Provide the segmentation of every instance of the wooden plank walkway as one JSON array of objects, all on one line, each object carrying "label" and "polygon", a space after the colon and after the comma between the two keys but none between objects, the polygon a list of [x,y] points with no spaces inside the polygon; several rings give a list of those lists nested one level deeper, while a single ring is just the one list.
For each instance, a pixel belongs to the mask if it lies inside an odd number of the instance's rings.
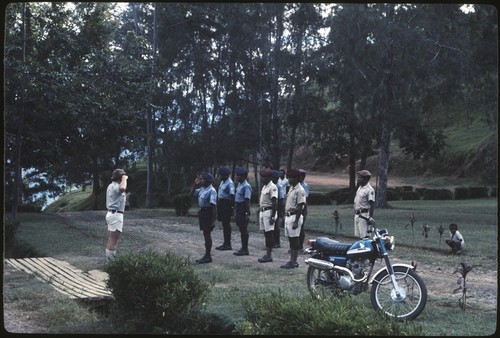
[{"label": "wooden plank walkway", "polygon": [[107,287],[105,281],[99,279],[87,272],[85,273],[66,262],[49,257],[39,257],[35,258],[11,259],[5,259],[8,264],[18,270],[33,274],[39,279],[48,283],[58,291],[74,299],[99,300],[113,298],[111,292]]}]

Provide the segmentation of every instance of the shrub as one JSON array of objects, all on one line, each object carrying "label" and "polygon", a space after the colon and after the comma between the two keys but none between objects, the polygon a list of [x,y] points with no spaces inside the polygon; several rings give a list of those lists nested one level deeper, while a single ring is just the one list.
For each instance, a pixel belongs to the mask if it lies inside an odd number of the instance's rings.
[{"label": "shrub", "polygon": [[185,216],[187,215],[190,208],[192,207],[193,203],[193,198],[191,195],[187,194],[180,194],[176,196],[175,196],[173,200],[175,211],[177,216]]},{"label": "shrub", "polygon": [[349,203],[349,202],[353,203],[352,198],[350,198],[350,192],[349,188],[343,188],[341,189],[335,190],[326,194],[331,200],[335,200],[337,204]]},{"label": "shrub", "polygon": [[488,188],[486,187],[470,187],[469,190],[469,198],[487,198],[489,194],[488,192]]},{"label": "shrub", "polygon": [[386,198],[387,196],[387,201],[391,201],[400,200],[402,192],[395,188],[387,188],[387,193]]},{"label": "shrub", "polygon": [[310,205],[329,205],[331,204],[331,200],[329,196],[325,194],[317,193],[310,193],[308,197],[307,198],[307,204]]},{"label": "shrub", "polygon": [[492,188],[491,188],[490,192],[489,197],[497,197],[497,189],[498,188],[494,187]]},{"label": "shrub", "polygon": [[10,218],[6,218],[8,219],[5,219],[4,232],[5,240],[6,244],[12,243],[15,237],[15,235],[20,224],[19,220],[14,220]]},{"label": "shrub", "polygon": [[451,190],[445,189],[427,189],[424,191],[423,198],[425,200],[452,200],[453,198],[453,193]]},{"label": "shrub", "polygon": [[112,313],[118,321],[127,326],[130,330],[140,332],[151,332],[159,330],[169,333],[185,332],[194,328],[191,318],[199,317],[201,312],[201,306],[210,293],[209,285],[201,280],[195,273],[188,260],[176,256],[168,251],[162,255],[149,251],[124,254],[118,256],[104,267],[109,276],[107,284],[112,291],[114,298],[114,304]]},{"label": "shrub", "polygon": [[487,198],[489,195],[489,191],[487,187],[457,187],[456,189],[455,187],[455,192],[454,196],[456,200],[470,199],[477,198]]},{"label": "shrub", "polygon": [[361,336],[380,335],[418,335],[419,328],[417,326],[407,325],[393,321],[386,320],[381,313],[376,312],[371,309],[357,305],[353,299],[347,297],[341,298],[330,298],[318,299],[307,296],[293,298],[274,291],[270,293],[255,293],[244,299],[243,304],[246,313],[244,321],[237,324],[237,330],[240,334],[249,335],[329,335],[344,336],[357,335]]},{"label": "shrub", "polygon": [[454,193],[454,197],[457,201],[458,200],[468,199],[468,192],[469,194],[468,188],[464,187],[456,187]]},{"label": "shrub", "polygon": [[401,195],[402,200],[420,200],[421,197],[420,196],[416,191],[403,191]]},{"label": "shrub", "polygon": [[415,191],[422,197],[423,197],[425,193],[428,189],[429,188],[416,188]]}]

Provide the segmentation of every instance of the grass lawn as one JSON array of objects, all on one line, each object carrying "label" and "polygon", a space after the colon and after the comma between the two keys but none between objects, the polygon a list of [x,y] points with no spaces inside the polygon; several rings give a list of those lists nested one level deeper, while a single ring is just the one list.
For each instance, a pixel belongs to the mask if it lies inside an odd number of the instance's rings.
[{"label": "grass lawn", "polygon": [[[379,228],[386,228],[396,239],[396,249],[390,256],[407,262],[416,259],[424,266],[444,266],[452,268],[464,260],[475,268],[470,274],[480,275],[481,271],[497,271],[497,199],[486,199],[451,201],[392,201],[390,209],[376,209],[374,217]],[[266,293],[278,289],[291,296],[302,296],[307,293],[305,273],[297,268],[285,273],[282,269],[265,269],[256,262],[246,263],[235,261],[224,265],[208,264],[194,266],[198,273],[213,284],[212,294],[206,306],[207,311],[217,313],[233,321],[243,321],[245,314],[240,301],[254,293]],[[81,212],[80,218],[69,221],[50,214],[20,214],[21,225],[16,237],[41,255],[64,256],[79,268],[88,270],[101,268],[95,256],[101,254],[106,240],[101,227],[85,220],[85,212]],[[411,324],[421,326],[423,335],[481,336],[494,334],[496,328],[496,314],[476,307],[463,312],[451,298],[456,297],[450,293],[456,285],[455,280],[450,280],[449,285],[444,285],[444,294],[432,294],[422,315]],[[23,311],[43,311],[45,323],[58,328],[58,332],[87,333],[91,327],[102,328],[103,334],[113,330],[106,323],[106,317],[84,317],[79,311],[71,310],[76,315],[65,315],[62,325],[57,314],[68,307],[67,301],[52,302],[47,306],[47,298],[41,295],[48,288],[42,287],[31,288],[33,278],[19,279],[17,283],[25,284],[15,289],[4,289],[4,301],[22,306]],[[321,232],[331,237],[337,237],[344,241],[353,241],[352,205],[315,206],[310,206],[306,230]],[[165,231],[165,224],[176,224],[182,221],[185,225],[166,230],[176,232],[177,236],[193,236],[194,240],[201,243],[196,217],[176,217],[173,211],[168,209],[146,210],[137,210],[138,215],[149,220],[148,225],[152,230]],[[466,241],[466,250],[463,256],[450,256],[443,240],[449,236],[448,225],[452,222],[456,222]],[[123,250],[146,244],[152,240],[135,234],[123,243]],[[370,307],[368,294],[355,297],[360,306]],[[334,210],[339,211],[342,227],[336,228],[332,215]],[[251,223],[251,236],[262,236],[256,223]],[[426,238],[422,233],[424,223],[431,227]],[[413,212],[416,220],[412,227],[409,217]],[[437,230],[441,224],[445,229],[442,237]],[[474,297],[474,284],[471,284],[469,293]]]}]

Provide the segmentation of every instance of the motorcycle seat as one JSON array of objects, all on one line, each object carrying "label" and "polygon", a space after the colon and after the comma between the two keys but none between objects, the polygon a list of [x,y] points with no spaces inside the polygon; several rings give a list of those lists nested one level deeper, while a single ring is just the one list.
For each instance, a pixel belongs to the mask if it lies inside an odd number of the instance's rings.
[{"label": "motorcycle seat", "polygon": [[346,254],[349,249],[351,248],[352,244],[342,243],[339,242],[326,237],[317,237],[316,239],[316,243],[315,248],[319,251],[325,252],[333,254],[342,254],[342,255]]}]

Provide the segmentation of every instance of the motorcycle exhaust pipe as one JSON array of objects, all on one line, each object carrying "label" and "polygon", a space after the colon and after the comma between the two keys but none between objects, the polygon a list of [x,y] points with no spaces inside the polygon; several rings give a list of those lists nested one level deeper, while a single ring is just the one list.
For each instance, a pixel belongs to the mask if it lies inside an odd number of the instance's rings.
[{"label": "motorcycle exhaust pipe", "polygon": [[352,272],[348,269],[343,267],[337,266],[333,263],[322,260],[311,258],[305,259],[305,263],[319,269],[326,270],[330,270],[334,269],[338,271],[341,271],[349,275],[351,279],[355,282],[360,282],[365,280],[367,276],[366,272],[363,273],[363,277],[356,279]]},{"label": "motorcycle exhaust pipe", "polygon": [[324,270],[329,270],[333,269],[335,265],[332,263],[322,260],[311,258],[309,258],[305,260],[305,263],[314,267]]}]

